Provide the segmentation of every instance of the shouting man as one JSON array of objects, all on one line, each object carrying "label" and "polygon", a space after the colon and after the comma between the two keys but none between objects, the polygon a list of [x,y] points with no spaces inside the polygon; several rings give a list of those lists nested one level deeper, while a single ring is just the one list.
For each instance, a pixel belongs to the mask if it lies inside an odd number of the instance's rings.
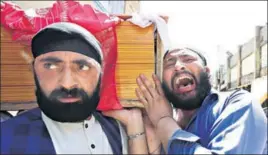
[{"label": "shouting man", "polygon": [[[167,154],[259,154],[263,153],[267,154],[266,150],[267,132],[267,119],[260,105],[254,97],[246,91],[242,90],[235,91],[227,97],[223,97],[220,93],[211,89],[210,76],[210,71],[205,58],[202,54],[194,50],[187,48],[182,49],[176,49],[168,51],[164,57],[163,70],[163,82],[161,84],[159,79],[153,74],[154,86],[143,74],[137,78],[137,83],[139,87],[137,90],[137,95],[144,106],[148,116],[153,126],[155,131]],[[177,118],[173,118],[173,114],[172,105],[176,110]]]},{"label": "shouting man", "polygon": [[102,75],[102,52],[99,43],[91,33],[85,29],[75,24],[62,22],[49,25],[35,35],[32,41],[32,52],[34,59],[33,66],[34,78],[36,85],[36,95],[39,108],[28,111],[12,119],[6,121],[1,124],[1,154],[118,154],[127,153],[126,138],[124,131],[121,126],[116,120],[106,117],[96,110],[99,100],[100,83]]}]

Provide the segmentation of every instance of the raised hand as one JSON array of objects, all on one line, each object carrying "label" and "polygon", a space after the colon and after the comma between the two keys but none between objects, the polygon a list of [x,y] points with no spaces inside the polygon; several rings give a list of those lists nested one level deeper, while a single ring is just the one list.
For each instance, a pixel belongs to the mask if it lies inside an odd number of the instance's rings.
[{"label": "raised hand", "polygon": [[112,117],[118,120],[124,125],[126,126],[127,134],[128,136],[129,154],[148,154],[148,150],[146,140],[145,134],[144,127],[141,110],[137,108],[135,108],[128,110],[126,109],[103,112],[103,114],[107,116]]},{"label": "raised hand", "polygon": [[162,143],[162,147],[163,145],[166,152],[167,148],[169,139],[173,134],[176,130],[181,129],[173,118],[172,108],[168,101],[167,100],[162,89],[160,80],[153,74],[152,76],[154,83],[153,85],[144,75],[140,75],[137,79],[137,83],[139,87],[139,88],[136,89],[136,94],[139,99],[144,105],[145,110],[148,115],[149,118],[153,125],[158,137],[161,141]]},{"label": "raised hand", "polygon": [[133,108],[131,109],[113,110],[101,112],[103,113],[103,115],[111,117],[119,121],[129,130],[132,128],[140,128],[137,130],[142,130],[138,132],[143,132],[144,130],[141,110],[137,108]]},{"label": "raised hand", "polygon": [[142,73],[137,79],[137,83],[139,87],[139,88],[136,89],[136,94],[139,99],[143,104],[145,108],[146,113],[147,113],[149,118],[154,126],[155,128],[157,125],[157,123],[161,118],[166,117],[171,117],[172,119],[172,108],[165,96],[163,90],[161,86],[161,83],[157,76],[154,73],[152,76],[154,83],[153,85]]}]

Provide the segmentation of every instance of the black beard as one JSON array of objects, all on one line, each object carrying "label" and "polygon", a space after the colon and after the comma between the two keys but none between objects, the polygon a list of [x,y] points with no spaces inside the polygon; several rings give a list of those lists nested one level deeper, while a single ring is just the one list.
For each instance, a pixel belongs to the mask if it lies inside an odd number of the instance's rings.
[{"label": "black beard", "polygon": [[211,89],[211,86],[208,73],[206,72],[201,72],[200,75],[199,80],[200,78],[200,82],[198,84],[196,78],[194,78],[194,79],[196,83],[196,87],[195,92],[196,90],[196,95],[193,97],[187,99],[183,99],[180,95],[176,94],[178,95],[175,94],[170,90],[165,82],[162,83],[162,87],[165,93],[166,98],[171,102],[174,107],[179,109],[186,110],[193,110],[199,108],[202,104],[202,103],[206,96],[210,93]]},{"label": "black beard", "polygon": [[[91,116],[94,111],[96,111],[99,101],[100,82],[100,78],[97,85],[92,95],[91,96],[87,94],[84,90],[76,88],[69,90],[63,88],[57,89],[56,89],[51,93],[49,97],[46,96],[42,90],[39,84],[39,82],[35,73],[34,71],[34,78],[36,86],[36,91],[37,103],[44,114],[50,118],[55,121],[62,122],[80,122],[86,119],[90,116]],[[80,101],[72,103],[63,103],[61,102],[56,98],[61,97],[67,96],[70,95],[73,97],[80,97],[81,99]]]}]

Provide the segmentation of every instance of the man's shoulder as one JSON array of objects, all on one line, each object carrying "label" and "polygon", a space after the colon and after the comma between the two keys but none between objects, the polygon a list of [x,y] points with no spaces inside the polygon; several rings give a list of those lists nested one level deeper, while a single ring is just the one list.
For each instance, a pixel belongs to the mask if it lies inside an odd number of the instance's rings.
[{"label": "man's shoulder", "polygon": [[241,89],[237,90],[236,90],[231,93],[228,96],[225,102],[227,102],[224,104],[228,104],[226,105],[227,107],[229,103],[230,104],[238,104],[242,106],[250,106],[257,103],[257,101],[255,97],[249,92],[245,90]]},{"label": "man's shoulder", "polygon": [[219,97],[217,102],[213,107],[209,114],[209,119],[213,118],[212,124],[218,124],[219,122],[226,121],[232,121],[230,122],[237,120],[242,117],[253,122],[255,121],[259,122],[256,124],[267,124],[267,119],[264,113],[260,104],[254,96],[253,94],[245,90],[239,89],[241,90],[236,90],[226,95],[221,95],[221,92],[218,93]]},{"label": "man's shoulder", "polygon": [[[223,108],[227,107],[230,104],[251,104],[251,101],[255,99],[254,97],[251,93],[247,91],[242,89],[237,89],[239,90],[228,91],[224,92],[212,91],[211,95],[212,94],[216,96],[217,96],[217,104],[220,104],[222,107]],[[248,102],[239,102],[243,100],[244,101],[250,101]]]},{"label": "man's shoulder", "polygon": [[257,104],[252,102],[254,99],[254,98],[250,92],[243,90],[233,90],[235,91],[224,92],[212,91],[211,95],[212,94],[217,98],[216,102],[213,102],[216,104],[212,104],[209,106],[212,106],[210,113],[211,117],[218,118],[224,111],[229,109],[230,108],[233,110],[237,110],[241,108],[246,107],[250,108],[252,104]]},{"label": "man's shoulder", "polygon": [[241,90],[236,90],[231,93],[226,98],[222,104],[220,109],[220,113],[231,114],[229,115],[234,114],[244,113],[246,112],[251,115],[255,115],[259,117],[261,117],[265,116],[265,115],[262,108],[260,103],[254,95],[246,90],[240,89]]},{"label": "man's shoulder", "polygon": [[1,142],[0,147],[1,145],[0,152],[2,154],[36,154],[45,153],[43,152],[50,154],[54,152],[52,142],[43,122],[41,116],[41,112],[39,108],[31,110],[30,110],[19,115],[11,119],[5,121],[1,123],[1,139],[0,137]]},{"label": "man's shoulder", "polygon": [[29,128],[29,126],[35,125],[37,123],[41,121],[40,109],[38,108],[37,108],[25,112],[21,114],[3,122],[1,122],[1,137],[9,134],[4,134],[7,133],[12,132],[16,132],[16,129],[20,128],[22,130],[23,130],[22,128]]}]

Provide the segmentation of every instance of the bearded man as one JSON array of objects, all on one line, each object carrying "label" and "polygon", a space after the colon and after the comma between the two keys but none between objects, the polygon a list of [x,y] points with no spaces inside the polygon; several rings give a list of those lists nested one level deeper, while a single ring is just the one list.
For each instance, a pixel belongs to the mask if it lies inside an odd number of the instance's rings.
[{"label": "bearded man", "polygon": [[[153,74],[154,84],[149,81],[144,75],[140,75],[137,79],[137,83],[139,87],[136,92],[139,99],[144,105],[147,114],[156,133],[153,137],[158,137],[158,140],[162,145],[166,153],[171,154],[260,154],[262,153],[267,154],[266,150],[267,132],[267,119],[260,105],[254,97],[248,92],[244,90],[238,90],[225,97],[211,88],[210,77],[210,70],[208,66],[205,57],[199,52],[189,48],[169,50],[164,56],[163,69],[163,78],[162,85],[158,77]],[[176,108],[177,117],[173,118],[173,108]],[[157,138],[154,138],[154,143],[157,144]],[[154,152],[160,152],[160,147]]]},{"label": "bearded man", "polygon": [[32,40],[31,48],[34,59],[33,64],[33,70],[36,87],[36,97],[39,108],[27,111],[16,117],[1,123],[1,154],[118,154],[127,153],[127,143],[126,136],[122,127],[116,120],[104,116],[96,110],[99,102],[100,83],[102,75],[102,62],[103,56],[99,42],[96,39],[89,31],[75,24],[69,23],[62,22],[49,25],[37,33]]}]

